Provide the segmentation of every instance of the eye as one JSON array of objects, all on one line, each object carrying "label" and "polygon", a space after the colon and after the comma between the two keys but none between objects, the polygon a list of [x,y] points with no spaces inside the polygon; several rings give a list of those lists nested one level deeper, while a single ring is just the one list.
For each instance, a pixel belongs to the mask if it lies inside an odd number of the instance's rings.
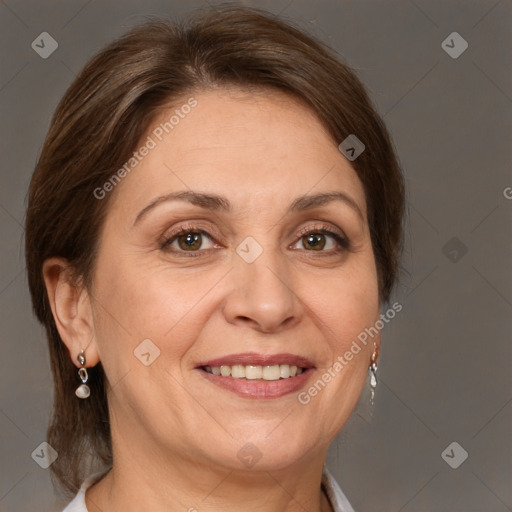
[{"label": "eye", "polygon": [[206,231],[191,228],[183,227],[178,232],[173,234],[163,242],[162,248],[174,252],[187,252],[192,253],[210,249],[214,247],[214,244],[211,236]]},{"label": "eye", "polygon": [[[302,230],[296,235],[300,239],[291,247],[294,249],[303,249],[308,251],[323,252],[340,252],[349,248],[349,244],[348,240],[344,235],[324,226],[318,227],[309,227]],[[300,244],[302,246],[295,247]]]}]

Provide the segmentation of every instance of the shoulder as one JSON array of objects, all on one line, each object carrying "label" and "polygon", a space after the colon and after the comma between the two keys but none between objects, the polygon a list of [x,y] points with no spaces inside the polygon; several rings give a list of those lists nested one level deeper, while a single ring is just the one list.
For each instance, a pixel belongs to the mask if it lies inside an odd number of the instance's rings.
[{"label": "shoulder", "polygon": [[334,512],[355,512],[349,501],[334,478],[330,473],[326,467],[324,467],[322,478],[322,486],[329,499]]},{"label": "shoulder", "polygon": [[80,488],[77,494],[71,502],[64,508],[63,512],[88,512],[85,502],[85,494],[86,490],[105,475],[105,472],[100,472],[92,475],[85,479]]}]

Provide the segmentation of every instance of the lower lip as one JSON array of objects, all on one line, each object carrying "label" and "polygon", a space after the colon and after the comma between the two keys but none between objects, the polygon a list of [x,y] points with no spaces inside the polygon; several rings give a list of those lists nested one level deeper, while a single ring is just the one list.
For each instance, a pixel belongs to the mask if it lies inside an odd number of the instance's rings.
[{"label": "lower lip", "polygon": [[218,376],[207,372],[203,369],[199,369],[200,373],[211,383],[245,398],[254,398],[258,399],[278,398],[285,395],[299,391],[305,384],[309,377],[313,372],[312,367],[304,370],[301,375],[273,381],[240,379],[229,377]]}]

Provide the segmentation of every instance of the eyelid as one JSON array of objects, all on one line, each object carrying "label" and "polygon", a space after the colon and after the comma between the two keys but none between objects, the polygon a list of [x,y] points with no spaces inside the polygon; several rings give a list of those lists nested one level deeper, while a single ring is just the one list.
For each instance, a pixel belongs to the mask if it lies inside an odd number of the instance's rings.
[{"label": "eyelid", "polygon": [[[346,234],[340,229],[324,222],[321,222],[312,226],[311,225],[305,226],[296,232],[295,236],[298,240],[291,245],[294,245],[304,236],[311,233],[319,233],[324,234],[333,238],[338,245],[340,245],[343,250],[348,250],[350,247],[350,241]],[[317,251],[320,252],[331,253],[334,251]],[[315,250],[310,252],[316,252]]]},{"label": "eyelid", "polygon": [[[164,251],[175,255],[189,257],[195,257],[204,255],[219,247],[218,236],[211,234],[210,231],[216,231],[210,227],[201,226],[201,222],[187,221],[186,223],[165,232],[160,239],[159,244],[160,249]],[[178,237],[189,232],[196,232],[208,238],[214,246],[206,249],[202,249],[195,251],[187,251],[178,249],[171,247]]]},{"label": "eyelid", "polygon": [[321,232],[322,230],[331,233],[331,232],[347,240],[347,237],[342,230],[331,225],[320,221],[316,224],[312,225],[307,225],[301,228],[296,232],[295,237],[300,237],[312,232],[317,232],[315,231]]},{"label": "eyelid", "polygon": [[197,232],[207,236],[213,241],[217,241],[217,239],[222,238],[222,235],[214,228],[210,225],[202,224],[202,221],[187,221],[187,222],[164,232],[161,238],[163,244],[171,239],[184,232]]}]

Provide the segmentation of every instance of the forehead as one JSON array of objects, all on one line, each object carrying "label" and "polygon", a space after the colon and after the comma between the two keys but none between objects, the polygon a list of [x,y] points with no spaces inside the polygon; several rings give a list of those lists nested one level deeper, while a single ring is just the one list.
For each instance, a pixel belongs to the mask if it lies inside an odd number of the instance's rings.
[{"label": "forehead", "polygon": [[118,186],[113,204],[129,210],[140,207],[154,197],[174,191],[191,189],[230,196],[234,205],[247,207],[265,201],[268,207],[278,206],[292,197],[328,189],[342,190],[352,195],[365,212],[365,201],[363,187],[351,165],[339,151],[337,145],[313,111],[301,101],[287,94],[274,90],[244,91],[237,89],[223,89],[202,92],[181,99],[155,117],[139,145],[150,147]]}]

